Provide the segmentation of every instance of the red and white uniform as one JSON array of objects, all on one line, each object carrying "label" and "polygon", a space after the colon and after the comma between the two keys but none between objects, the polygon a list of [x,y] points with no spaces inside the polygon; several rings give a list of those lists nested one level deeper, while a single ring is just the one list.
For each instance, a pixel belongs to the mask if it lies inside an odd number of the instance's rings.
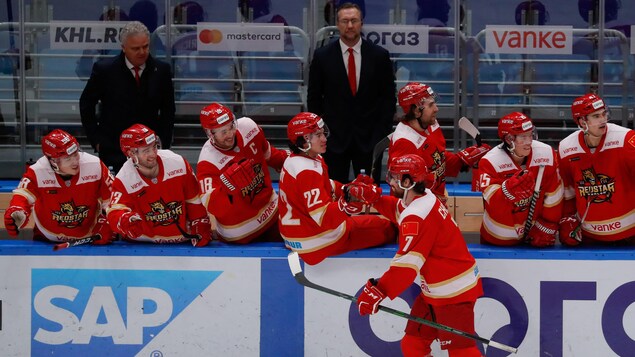
[{"label": "red and white uniform", "polygon": [[390,196],[383,196],[374,206],[379,212],[392,220],[395,219],[399,226],[399,248],[391,263],[389,270],[379,279],[378,288],[392,299],[398,296],[419,276],[421,280],[422,293],[426,303],[433,305],[445,305],[476,300],[483,293],[478,269],[475,260],[468,250],[464,239],[457,225],[445,206],[426,188],[426,194],[417,198],[404,208],[400,199]]},{"label": "red and white uniform", "polygon": [[483,193],[484,207],[484,214],[480,233],[482,242],[498,245],[507,246],[521,244],[526,220],[528,216],[531,197],[514,204],[506,198],[502,189],[502,183],[520,170],[527,169],[536,179],[540,165],[545,165],[539,196],[534,210],[534,219],[541,218],[556,225],[562,216],[563,197],[564,193],[562,182],[558,170],[558,161],[555,151],[548,145],[533,139],[530,155],[526,158],[526,167],[517,165],[501,144],[489,151],[479,162],[480,175],[479,180],[480,189]]},{"label": "red and white uniform", "polygon": [[[277,149],[268,143],[261,128],[250,118],[244,117],[237,120],[236,141],[235,148],[228,150],[222,150],[211,144],[209,140],[204,145],[199,156],[197,167],[197,177],[200,183],[202,194],[202,202],[216,219],[216,228],[220,239],[232,243],[247,243],[256,238],[273,225],[277,224],[278,214],[278,197],[273,189],[268,166],[280,171],[284,162],[288,155],[286,151]],[[251,158],[255,161],[256,169],[259,173],[248,188],[231,195],[224,189],[220,176],[232,163]]]},{"label": "red and white uniform", "polygon": [[56,242],[65,242],[87,237],[92,234],[92,230],[101,211],[107,207],[110,199],[110,188],[113,180],[112,176],[104,164],[97,157],[80,151],[80,166],[79,173],[67,181],[53,171],[48,158],[43,156],[34,164],[29,167],[23,176],[18,187],[14,190],[10,205],[22,207],[26,213],[31,212],[35,223],[34,237],[41,237]]},{"label": "red and white uniform", "polygon": [[394,239],[394,227],[386,218],[374,215],[354,216],[350,217],[339,208],[337,199],[341,194],[341,183],[329,179],[327,166],[320,155],[315,160],[304,155],[292,154],[285,162],[280,177],[280,195],[279,222],[280,232],[288,248],[298,252],[304,261],[309,264],[317,264],[327,257],[358,249],[384,244]]},{"label": "red and white uniform", "polygon": [[124,213],[131,211],[138,213],[143,219],[144,234],[134,240],[157,243],[177,243],[191,240],[183,236],[177,225],[184,231],[188,231],[187,222],[207,216],[205,208],[201,203],[198,183],[190,166],[184,158],[168,150],[158,150],[158,156],[159,172],[156,178],[150,179],[140,174],[130,159],[126,161],[116,176],[113,185],[111,202],[108,211],[108,220],[112,229],[118,232],[117,224]]},{"label": "red and white uniform", "polygon": [[446,176],[452,177],[456,177],[463,166],[463,162],[458,156],[451,152],[446,150],[446,142],[440,126],[436,123],[425,130],[421,132],[416,130],[403,122],[400,122],[392,135],[388,153],[388,163],[394,158],[409,154],[416,154],[424,159],[429,171],[434,173],[436,177],[436,182],[432,192],[445,202],[447,199],[447,193],[445,189]]},{"label": "red and white uniform", "polygon": [[602,241],[616,241],[635,236],[635,131],[609,123],[605,134],[597,148],[591,151],[586,144],[581,130],[576,131],[561,141],[559,147],[560,169],[565,188],[564,195],[564,212],[565,216],[577,213],[579,219],[583,217],[587,208],[588,200],[592,200],[581,230],[583,238],[589,238]]}]

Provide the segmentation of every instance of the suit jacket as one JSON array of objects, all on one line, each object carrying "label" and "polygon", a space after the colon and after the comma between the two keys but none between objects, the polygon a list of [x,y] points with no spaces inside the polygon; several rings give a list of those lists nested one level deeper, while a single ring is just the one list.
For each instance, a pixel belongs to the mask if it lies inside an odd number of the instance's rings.
[{"label": "suit jacket", "polygon": [[[82,125],[91,144],[95,149],[98,143],[100,147],[99,156],[107,166],[113,166],[116,170],[127,160],[120,149],[119,139],[121,132],[136,123],[144,124],[155,131],[160,138],[164,149],[169,148],[172,140],[175,112],[174,92],[170,67],[167,63],[148,57],[145,68],[140,77],[140,85],[137,86],[134,76],[126,65],[125,58],[123,52],[116,56],[98,61],[93,66],[91,75],[80,98],[80,110]],[[100,102],[99,114],[96,113],[96,105]]]},{"label": "suit jacket", "polygon": [[331,132],[328,142],[329,150],[336,153],[345,151],[351,144],[364,152],[372,152],[374,145],[391,132],[396,107],[394,67],[387,50],[362,39],[361,52],[362,60],[357,94],[353,96],[349,86],[347,74],[343,59],[340,41],[334,41],[323,47],[316,49],[310,66],[307,101],[309,111],[319,115],[325,120]]}]

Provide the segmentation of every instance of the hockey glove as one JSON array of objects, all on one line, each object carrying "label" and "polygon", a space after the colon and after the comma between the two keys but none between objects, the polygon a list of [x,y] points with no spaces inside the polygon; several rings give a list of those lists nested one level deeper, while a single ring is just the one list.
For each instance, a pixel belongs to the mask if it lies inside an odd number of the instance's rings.
[{"label": "hockey glove", "polygon": [[195,247],[204,247],[210,242],[211,238],[211,224],[209,218],[205,217],[196,219],[191,222],[191,233],[199,236],[199,239],[193,239],[192,242]]},{"label": "hockey glove", "polygon": [[517,203],[526,200],[532,196],[535,181],[532,175],[528,172],[523,170],[516,173],[511,177],[503,182],[502,187],[502,191],[507,200],[511,201],[513,203]]},{"label": "hockey glove", "polygon": [[96,224],[93,228],[92,235],[99,237],[93,240],[92,244],[97,245],[105,245],[110,243],[115,240],[115,234],[112,230],[107,221],[106,217],[102,214],[98,216]]},{"label": "hockey glove", "polygon": [[347,202],[344,196],[346,195],[343,195],[338,201],[338,208],[345,213],[349,215],[356,215],[362,213],[364,209],[364,203],[362,202]]},{"label": "hockey glove", "polygon": [[135,239],[141,236],[144,232],[142,223],[143,219],[139,214],[132,212],[126,212],[121,216],[117,225],[118,230],[125,236],[131,239]]},{"label": "hockey glove", "polygon": [[555,245],[556,234],[558,230],[558,224],[541,219],[543,218],[538,218],[532,227],[529,231],[527,237],[531,245],[535,247],[547,247]]},{"label": "hockey glove", "polygon": [[18,236],[19,230],[25,225],[28,220],[28,214],[22,207],[18,206],[11,206],[6,209],[4,217],[4,223],[8,233],[11,236]]},{"label": "hockey glove", "polygon": [[466,165],[473,168],[478,168],[478,163],[483,156],[493,148],[487,144],[483,144],[480,146],[471,146],[457,153],[459,157],[463,162]]},{"label": "hockey glove", "polygon": [[221,174],[220,178],[223,183],[230,193],[240,190],[248,186],[252,183],[256,176],[254,169],[255,161],[252,159],[241,159],[238,163],[234,162]]},{"label": "hockey glove", "polygon": [[582,239],[581,234],[581,229],[579,229],[581,223],[575,215],[562,218],[559,222],[559,237],[560,241],[563,245],[570,246],[575,246],[579,245]]},{"label": "hockey glove", "polygon": [[372,205],[377,202],[381,196],[381,188],[380,188],[372,184],[357,183],[353,182],[343,186],[344,195],[347,202],[362,202],[369,205]]},{"label": "hockey glove", "polygon": [[375,184],[374,183],[374,179],[371,177],[365,174],[360,173],[351,183],[361,183],[371,185]]},{"label": "hockey glove", "polygon": [[364,287],[362,292],[357,299],[358,307],[359,314],[363,316],[370,314],[374,314],[378,311],[380,302],[385,298],[385,294],[377,288],[375,279],[369,279]]}]

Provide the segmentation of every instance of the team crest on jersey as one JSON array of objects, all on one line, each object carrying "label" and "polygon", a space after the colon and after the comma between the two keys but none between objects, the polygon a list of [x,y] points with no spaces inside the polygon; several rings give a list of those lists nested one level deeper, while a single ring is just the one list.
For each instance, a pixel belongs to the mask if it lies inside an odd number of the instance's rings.
[{"label": "team crest on jersey", "polygon": [[440,152],[437,148],[432,154],[433,164],[430,168],[430,171],[434,173],[436,178],[439,178],[439,182],[445,182],[445,173],[446,167],[445,152]]},{"label": "team crest on jersey", "polygon": [[582,170],[582,180],[578,182],[578,191],[581,197],[592,200],[591,203],[597,203],[610,202],[611,198],[615,191],[615,183],[614,179],[604,174],[596,173],[593,167]]},{"label": "team crest on jersey", "polygon": [[174,223],[178,221],[180,216],[183,214],[183,207],[181,202],[175,201],[165,203],[162,199],[158,199],[160,200],[150,203],[151,212],[145,213],[146,221],[151,222],[156,226],[166,226]]},{"label": "team crest on jersey", "polygon": [[68,202],[64,202],[60,204],[60,211],[52,211],[52,220],[58,223],[58,225],[67,228],[75,228],[81,226],[81,225],[88,215],[89,211],[88,206],[84,205],[76,205],[73,200]]},{"label": "team crest on jersey", "polygon": [[260,163],[258,163],[252,166],[255,176],[251,183],[242,189],[241,192],[242,197],[249,197],[252,201],[257,194],[263,190],[265,186],[264,181],[265,174]]}]

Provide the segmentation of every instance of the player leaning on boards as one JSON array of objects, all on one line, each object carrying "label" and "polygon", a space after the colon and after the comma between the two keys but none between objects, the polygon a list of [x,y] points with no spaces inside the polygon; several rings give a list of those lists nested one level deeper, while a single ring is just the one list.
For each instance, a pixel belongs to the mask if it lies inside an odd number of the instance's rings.
[{"label": "player leaning on boards", "polygon": [[437,96],[430,86],[415,82],[410,82],[398,91],[399,104],[402,108],[405,115],[401,119],[392,136],[389,148],[389,163],[393,158],[409,154],[416,154],[424,159],[429,170],[436,175],[436,184],[430,188],[435,195],[445,204],[448,198],[445,186],[446,176],[454,177],[458,175],[460,171],[467,171],[471,167],[476,168],[480,159],[492,148],[486,144],[479,146],[474,145],[463,150],[456,154],[446,150],[446,142],[440,126],[437,121],[436,115],[439,110],[437,103]]},{"label": "player leaning on boards", "polygon": [[216,219],[218,236],[223,242],[243,244],[253,241],[281,241],[278,226],[278,197],[272,186],[269,170],[269,166],[279,172],[288,155],[286,151],[277,149],[268,142],[261,128],[251,118],[243,117],[237,120],[230,109],[218,103],[213,103],[200,110],[200,122],[209,140],[204,145],[199,156],[197,167],[197,176],[202,190],[202,200],[208,211]]},{"label": "player leaning on boards", "polygon": [[635,243],[635,131],[608,122],[610,113],[605,102],[595,94],[587,94],[575,99],[571,107],[574,121],[580,129],[563,139],[559,146],[560,168],[565,187],[564,196],[564,217],[560,224],[560,240],[562,244],[572,246],[580,244],[589,245],[598,244],[631,245]]},{"label": "player leaning on boards", "polygon": [[26,225],[32,213],[35,221],[32,239],[56,242],[70,242],[91,236],[98,235],[92,244],[107,244],[113,240],[113,234],[106,221],[105,211],[110,199],[110,189],[113,178],[106,166],[95,156],[80,151],[79,144],[75,137],[60,129],[55,129],[42,138],[42,150],[45,155],[27,169],[14,193],[4,217],[5,226],[10,236],[18,236],[18,229]]},{"label": "player leaning on boards", "polygon": [[[351,183],[350,192],[354,198],[374,206],[380,212],[399,225],[398,250],[387,272],[378,280],[370,279],[357,299],[360,315],[377,313],[380,302],[386,297],[393,299],[405,290],[420,276],[422,290],[413,304],[411,315],[434,321],[471,334],[475,334],[473,309],[476,300],[483,292],[479,273],[475,260],[469,252],[461,232],[444,204],[425,185],[432,180],[433,173],[428,172],[424,159],[414,153],[394,158],[389,164],[387,178],[393,196],[380,197],[371,190],[369,185],[362,183]],[[436,339],[440,340],[441,348],[448,351],[450,356],[468,357],[481,355],[473,340],[409,320],[401,344],[403,356],[429,356],[431,351],[430,345]]]},{"label": "player leaning on boards", "polygon": [[[527,242],[533,246],[542,247],[554,245],[558,228],[558,222],[562,215],[563,187],[559,173],[556,153],[550,146],[535,139],[535,128],[530,118],[520,112],[513,112],[502,117],[498,124],[498,135],[502,142],[485,155],[481,160],[479,166],[480,173],[479,184],[483,197],[485,211],[480,232],[482,243],[504,246],[517,245]],[[536,197],[532,198],[534,191],[540,192]]]},{"label": "player leaning on boards", "polygon": [[[288,248],[298,252],[305,262],[312,265],[320,263],[325,258],[350,251],[394,242],[396,232],[393,224],[385,218],[377,215],[353,215],[362,212],[363,208],[362,202],[347,202],[346,197],[348,185],[344,185],[329,178],[328,169],[321,155],[326,151],[328,128],[320,116],[307,112],[297,114],[288,124],[287,132],[291,154],[284,163],[279,182],[280,189],[279,218],[280,232]],[[373,185],[375,190],[380,189]]]},{"label": "player leaning on boards", "polygon": [[108,210],[108,219],[112,228],[124,236],[125,240],[159,243],[176,243],[191,241],[194,246],[201,247],[207,245],[211,238],[211,226],[205,207],[201,204],[198,183],[190,166],[185,159],[169,150],[160,150],[160,140],[152,130],[142,124],[135,124],[122,132],[120,139],[121,150],[128,159],[117,174],[113,183],[111,201]]}]

